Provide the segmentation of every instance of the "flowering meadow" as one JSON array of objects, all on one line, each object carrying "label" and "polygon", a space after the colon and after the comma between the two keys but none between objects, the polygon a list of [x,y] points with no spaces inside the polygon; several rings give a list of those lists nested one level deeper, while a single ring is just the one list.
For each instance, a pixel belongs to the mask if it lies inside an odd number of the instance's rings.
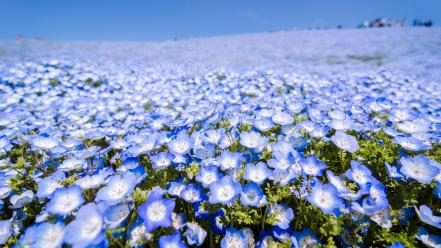
[{"label": "flowering meadow", "polygon": [[0,245],[11,247],[292,247],[441,247],[441,76],[439,29],[392,29],[369,31],[303,31],[144,44],[104,43],[0,44]]}]

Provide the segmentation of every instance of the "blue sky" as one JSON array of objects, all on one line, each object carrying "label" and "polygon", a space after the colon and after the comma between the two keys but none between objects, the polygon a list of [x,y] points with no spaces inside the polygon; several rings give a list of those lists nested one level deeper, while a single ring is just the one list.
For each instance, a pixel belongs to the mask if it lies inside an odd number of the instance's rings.
[{"label": "blue sky", "polygon": [[370,1],[348,0],[311,0],[307,1],[285,0],[220,0],[216,1],[204,0],[71,0],[0,0],[0,39],[5,40],[14,39],[17,34],[22,34],[26,37],[39,37],[51,40],[160,40],[178,38],[202,37],[245,33],[266,32],[272,30],[287,30],[295,27],[300,28],[323,26],[334,27],[340,24],[346,27],[354,27],[364,20],[379,17],[406,18],[409,24],[413,18],[432,19],[438,27],[441,23],[441,0],[374,0]]}]

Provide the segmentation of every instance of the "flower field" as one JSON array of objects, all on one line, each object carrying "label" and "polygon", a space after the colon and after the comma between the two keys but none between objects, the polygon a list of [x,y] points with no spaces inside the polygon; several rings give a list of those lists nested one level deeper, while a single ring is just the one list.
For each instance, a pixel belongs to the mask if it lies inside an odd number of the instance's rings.
[{"label": "flower field", "polygon": [[441,29],[403,29],[299,31],[150,43],[94,43],[0,44],[0,245],[10,247],[269,247],[441,247]]}]

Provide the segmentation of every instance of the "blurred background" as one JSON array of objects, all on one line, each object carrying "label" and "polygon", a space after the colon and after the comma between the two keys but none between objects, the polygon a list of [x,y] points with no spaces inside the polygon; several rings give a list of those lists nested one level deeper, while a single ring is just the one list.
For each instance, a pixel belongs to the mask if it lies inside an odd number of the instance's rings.
[{"label": "blurred background", "polygon": [[327,1],[323,0],[305,1],[289,1],[285,0],[275,1],[239,1],[231,0],[213,1],[191,0],[184,1],[174,0],[151,1],[85,0],[68,1],[42,0],[0,0],[0,40],[12,40],[87,41],[143,41],[176,40],[198,37],[209,37],[236,34],[284,31],[296,29],[335,29],[416,26],[431,27],[441,25],[441,0],[387,0],[355,1],[347,0]]}]

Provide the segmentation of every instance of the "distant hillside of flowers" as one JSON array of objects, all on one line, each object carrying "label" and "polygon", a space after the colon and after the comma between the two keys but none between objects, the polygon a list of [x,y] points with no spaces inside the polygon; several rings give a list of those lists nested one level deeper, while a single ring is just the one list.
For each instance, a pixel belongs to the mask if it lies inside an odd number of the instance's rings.
[{"label": "distant hillside of flowers", "polygon": [[[135,59],[125,62],[123,44],[97,45],[87,53],[66,53],[62,45],[46,50],[31,48],[21,55],[9,53],[0,60],[0,245],[9,247],[300,247],[441,247],[441,97],[440,84],[431,73],[437,70],[436,48],[432,54],[422,49],[404,53],[401,69],[398,54],[380,50],[378,55],[335,56],[330,62],[323,58],[316,69],[302,70],[294,65],[285,67],[265,50],[256,50],[263,66],[212,69],[225,59],[232,48],[219,49],[209,40],[203,43],[205,53],[216,54],[205,68],[201,62],[208,54],[174,57],[164,51],[193,43],[181,43],[156,51],[169,59]],[[324,45],[316,51],[306,45],[314,56],[303,56],[306,64],[313,65],[319,50],[339,45],[336,41],[333,46]],[[236,49],[238,61],[248,55]],[[294,59],[283,62],[288,65],[299,59],[293,52]],[[347,47],[347,54],[354,54],[354,48]],[[139,53],[149,54],[139,45]],[[424,43],[435,48],[437,43]],[[419,62],[411,58],[427,58]],[[11,46],[7,49],[26,49]]]}]

